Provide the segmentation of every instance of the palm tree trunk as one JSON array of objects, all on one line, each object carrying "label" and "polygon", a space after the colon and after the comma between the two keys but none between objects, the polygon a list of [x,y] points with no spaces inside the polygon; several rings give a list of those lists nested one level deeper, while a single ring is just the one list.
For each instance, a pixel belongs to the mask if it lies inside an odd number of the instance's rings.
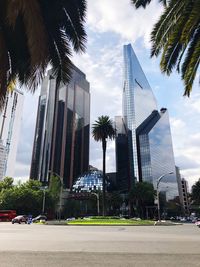
[{"label": "palm tree trunk", "polygon": [[102,141],[103,155],[103,206],[102,204],[103,210],[103,216],[106,216],[106,200],[105,196],[106,192],[105,178],[106,174],[106,140],[104,140]]}]

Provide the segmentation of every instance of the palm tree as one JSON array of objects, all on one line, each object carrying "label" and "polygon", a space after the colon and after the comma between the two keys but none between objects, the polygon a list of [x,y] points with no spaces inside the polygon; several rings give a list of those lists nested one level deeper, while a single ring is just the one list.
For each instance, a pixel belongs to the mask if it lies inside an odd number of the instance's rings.
[{"label": "palm tree", "polygon": [[19,81],[20,85],[26,85],[30,91],[34,92],[38,85],[44,77],[47,66],[51,65],[53,69],[53,73],[59,86],[59,82],[67,83],[70,78],[71,61],[72,49],[76,52],[84,51],[85,47],[86,35],[84,28],[84,24],[86,12],[86,0],[64,0],[60,1],[54,0],[32,0],[34,1],[20,0],[11,1],[9,0],[4,0],[0,2],[0,90],[0,109],[3,106],[7,90],[15,80]]},{"label": "palm tree", "polygon": [[111,139],[110,140],[114,139],[116,135],[116,131],[114,127],[113,128],[113,123],[109,116],[100,116],[102,117],[98,117],[98,118],[93,125],[92,134],[95,141],[100,141],[102,142],[103,156],[103,216],[107,215],[106,214],[105,195],[105,185],[106,167],[106,151],[107,139]]},{"label": "palm tree", "polygon": [[[200,0],[170,0],[168,1],[160,1],[165,4],[164,11],[157,23],[154,26],[151,36],[152,47],[151,56],[157,56],[161,53],[160,69],[169,76],[175,67],[177,71],[180,74],[185,86],[183,94],[189,96],[192,90],[193,83],[199,66],[200,60]],[[142,6],[144,7],[152,1],[150,0],[132,0],[133,3],[137,8]]]}]

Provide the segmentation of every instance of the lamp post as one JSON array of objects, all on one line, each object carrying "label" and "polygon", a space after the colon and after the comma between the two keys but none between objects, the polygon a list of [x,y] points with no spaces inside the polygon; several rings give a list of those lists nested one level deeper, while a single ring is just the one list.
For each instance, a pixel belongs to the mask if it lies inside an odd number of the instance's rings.
[{"label": "lamp post", "polygon": [[97,199],[97,213],[99,217],[100,208],[99,207],[99,193],[97,193],[91,192],[91,194],[95,195]]},{"label": "lamp post", "polygon": [[170,172],[162,175],[158,178],[157,179],[156,187],[157,197],[157,202],[158,216],[158,221],[161,221],[160,210],[160,206],[159,191],[159,185],[161,181],[165,176],[173,174],[173,172]]},{"label": "lamp post", "polygon": [[59,203],[59,222],[61,219],[61,212],[62,202],[62,198],[63,184],[63,177],[62,177],[55,172],[51,171],[49,171],[49,173],[54,175],[58,177],[60,180],[61,185],[60,188]]},{"label": "lamp post", "polygon": [[46,197],[45,199],[46,195],[46,189],[48,188],[46,185],[45,187],[41,187],[41,189],[43,192],[43,196],[42,209],[42,214],[45,214],[45,203]]}]

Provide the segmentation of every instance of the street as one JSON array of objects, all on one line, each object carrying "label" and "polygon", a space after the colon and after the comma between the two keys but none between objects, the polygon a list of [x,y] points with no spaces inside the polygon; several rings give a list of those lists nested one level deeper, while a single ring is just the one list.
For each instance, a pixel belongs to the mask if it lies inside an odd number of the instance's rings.
[{"label": "street", "polygon": [[173,226],[90,226],[65,226],[43,225],[22,225],[1,222],[0,225],[0,267],[25,266],[100,266],[146,266],[156,266],[154,267],[171,266],[200,266],[200,229],[193,224]]}]

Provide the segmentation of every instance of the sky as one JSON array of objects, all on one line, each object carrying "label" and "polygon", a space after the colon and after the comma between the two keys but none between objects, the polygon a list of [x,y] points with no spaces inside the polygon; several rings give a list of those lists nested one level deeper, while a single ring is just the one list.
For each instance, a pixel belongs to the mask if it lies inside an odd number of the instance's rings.
[{"label": "sky", "polygon": [[[176,165],[180,167],[181,174],[189,183],[190,188],[200,176],[200,155],[199,151],[200,145],[200,88],[198,83],[199,77],[198,75],[190,98],[183,96],[184,88],[180,77],[175,72],[169,77],[162,74],[159,68],[159,58],[150,58],[150,51],[151,47],[150,38],[150,33],[154,24],[158,19],[162,11],[162,5],[154,1],[145,10],[141,9],[137,10],[131,5],[130,0],[122,0],[118,1],[114,0],[88,0],[88,6],[86,24],[86,29],[88,37],[86,53],[73,55],[72,62],[85,73],[90,84],[91,100],[91,126],[100,115],[108,115],[112,120],[116,116],[122,114],[122,104],[123,62],[122,53],[123,45],[131,43],[146,76],[158,102],[160,108],[165,107],[169,110],[174,152]],[[29,177],[36,118],[39,90],[33,95],[25,92],[25,97],[21,128],[21,132],[17,156],[15,171],[15,179],[25,180]],[[90,144],[90,164],[102,170],[102,153],[101,144],[96,142],[91,137]],[[107,172],[115,171],[115,161],[114,142],[108,142],[107,155]]]}]

